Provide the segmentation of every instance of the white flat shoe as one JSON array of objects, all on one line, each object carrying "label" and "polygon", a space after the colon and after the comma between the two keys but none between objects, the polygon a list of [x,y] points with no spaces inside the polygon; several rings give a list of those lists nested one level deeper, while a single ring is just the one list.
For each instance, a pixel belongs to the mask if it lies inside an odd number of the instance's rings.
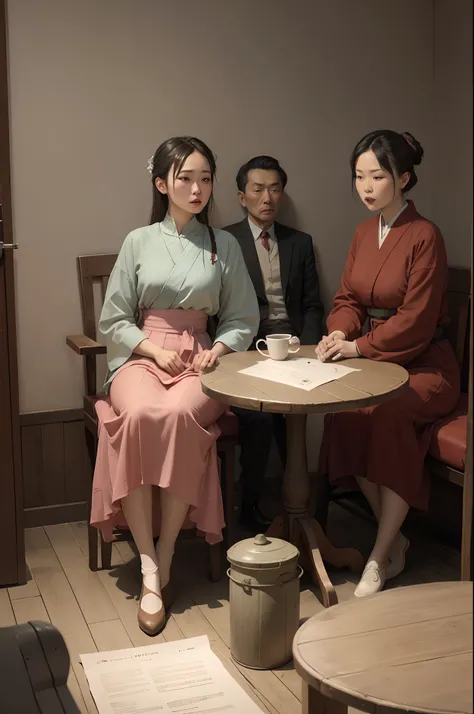
[{"label": "white flat shoe", "polygon": [[390,579],[399,575],[405,569],[405,556],[410,544],[409,540],[400,532],[392,545],[389,555],[389,562],[386,571],[386,579]]},{"label": "white flat shoe", "polygon": [[384,568],[380,568],[377,562],[371,559],[366,565],[361,578],[354,593],[355,597],[365,597],[377,593],[384,587],[386,580],[386,573]]}]

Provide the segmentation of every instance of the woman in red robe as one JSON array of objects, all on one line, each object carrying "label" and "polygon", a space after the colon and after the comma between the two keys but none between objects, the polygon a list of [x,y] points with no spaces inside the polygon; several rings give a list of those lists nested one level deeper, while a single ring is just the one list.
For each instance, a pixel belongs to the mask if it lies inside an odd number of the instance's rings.
[{"label": "woman in red robe", "polygon": [[[446,296],[448,269],[444,240],[437,226],[419,214],[412,201],[407,201],[405,195],[418,181],[413,167],[421,162],[423,150],[413,135],[380,129],[363,137],[351,155],[352,178],[361,199],[374,216],[357,227],[345,266],[341,284],[327,322],[328,333],[317,346],[316,353],[322,361],[356,357],[393,362],[404,366],[409,373],[409,388],[397,399],[381,405],[326,416],[318,473],[328,475],[331,482],[353,477],[366,497],[378,521],[377,538],[354,595],[362,597],[382,589],[387,579],[403,571],[408,541],[400,531],[410,506],[426,509],[429,497],[429,479],[424,463],[434,422],[454,409],[459,397],[459,370],[455,355],[445,335],[445,328],[449,320]],[[367,320],[368,332],[362,334]]]}]

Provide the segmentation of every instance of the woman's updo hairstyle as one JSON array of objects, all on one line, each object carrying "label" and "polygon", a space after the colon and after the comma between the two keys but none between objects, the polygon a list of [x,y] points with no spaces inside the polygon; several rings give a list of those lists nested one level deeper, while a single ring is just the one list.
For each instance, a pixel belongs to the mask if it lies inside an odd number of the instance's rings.
[{"label": "woman's updo hairstyle", "polygon": [[394,178],[396,173],[399,177],[406,172],[410,173],[410,179],[402,190],[404,194],[411,190],[416,184],[418,180],[414,167],[421,163],[424,152],[420,143],[408,132],[399,133],[391,130],[376,130],[366,135],[358,142],[351,155],[350,162],[353,183],[356,177],[356,164],[359,157],[367,151],[373,151],[380,165],[384,169]]}]

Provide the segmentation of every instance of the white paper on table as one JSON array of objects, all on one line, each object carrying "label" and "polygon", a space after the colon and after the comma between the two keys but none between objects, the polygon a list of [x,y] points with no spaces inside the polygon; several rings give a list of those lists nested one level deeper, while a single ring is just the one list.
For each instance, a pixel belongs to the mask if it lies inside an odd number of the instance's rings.
[{"label": "white paper on table", "polygon": [[295,357],[288,360],[280,361],[268,359],[259,362],[249,367],[239,370],[239,373],[268,380],[277,382],[309,391],[321,385],[338,379],[352,372],[360,370],[333,363],[323,363],[319,359],[299,357]]},{"label": "white paper on table", "polygon": [[97,652],[80,656],[93,698],[100,714],[206,714],[210,712],[228,714],[262,714],[262,711],[234,680],[211,649],[207,635],[193,638],[155,645],[105,652]]}]

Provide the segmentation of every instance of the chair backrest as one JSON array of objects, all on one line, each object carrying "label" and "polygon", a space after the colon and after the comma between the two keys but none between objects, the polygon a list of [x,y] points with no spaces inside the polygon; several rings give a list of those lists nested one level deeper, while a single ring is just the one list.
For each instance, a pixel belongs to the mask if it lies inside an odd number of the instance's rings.
[{"label": "chair backrest", "polygon": [[471,273],[469,269],[463,268],[450,267],[448,282],[448,300],[451,322],[447,329],[448,337],[456,354],[461,371],[461,385],[462,391],[467,392],[469,375],[469,352],[470,332],[469,328],[470,310]]},{"label": "chair backrest", "polygon": [[98,315],[95,308],[96,306],[94,287],[97,283],[100,287],[101,307],[104,299],[110,275],[117,258],[117,254],[101,254],[95,255],[78,256],[77,261],[81,302],[82,317],[84,334],[91,339],[96,340]]},{"label": "chair backrest", "polygon": [[[97,324],[104,299],[110,275],[117,258],[117,254],[101,254],[97,255],[78,256],[77,261],[83,329],[83,334],[95,341],[97,340]],[[95,395],[97,390],[98,361],[96,355],[85,355],[85,383],[87,395]],[[103,374],[98,377],[105,375],[105,363],[104,365]],[[101,365],[99,360],[99,374]]]},{"label": "chair backrest", "polygon": [[[473,511],[473,378],[472,367],[469,374],[468,397],[467,442],[467,447],[465,467],[463,502],[463,521],[462,540],[461,563],[461,580],[473,580],[474,532],[472,527]],[[473,337],[473,316],[471,311],[469,323],[470,334],[469,347],[469,353],[470,361],[472,361],[473,347],[474,342]],[[474,284],[471,276],[471,296]]]}]

